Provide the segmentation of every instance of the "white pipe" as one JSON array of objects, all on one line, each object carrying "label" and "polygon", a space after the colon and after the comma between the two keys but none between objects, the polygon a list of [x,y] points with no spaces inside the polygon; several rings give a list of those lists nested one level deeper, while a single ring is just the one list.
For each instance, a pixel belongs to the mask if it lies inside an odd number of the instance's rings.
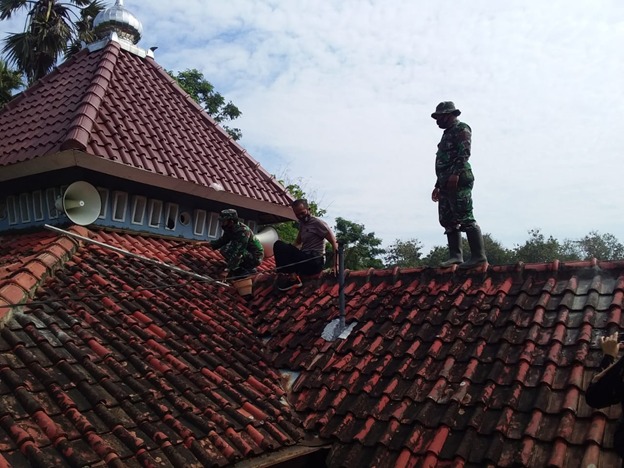
[{"label": "white pipe", "polygon": [[132,257],[163,267],[170,269],[182,274],[187,275],[199,280],[218,284],[224,286],[231,286],[227,283],[221,282],[209,277],[200,275],[163,262],[139,255],[120,248],[109,245],[62,229],[46,224],[43,226],[49,230],[68,236],[109,249],[124,255]]}]

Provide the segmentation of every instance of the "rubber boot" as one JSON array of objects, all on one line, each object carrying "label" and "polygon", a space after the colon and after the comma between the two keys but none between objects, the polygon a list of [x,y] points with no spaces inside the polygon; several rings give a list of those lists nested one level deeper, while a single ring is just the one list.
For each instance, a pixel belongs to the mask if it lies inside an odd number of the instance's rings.
[{"label": "rubber boot", "polygon": [[487,258],[485,254],[483,238],[480,227],[476,224],[466,229],[466,233],[471,252],[471,259],[459,265],[459,268],[464,269],[468,269],[476,267],[487,262]]},{"label": "rubber boot", "polygon": [[450,267],[456,264],[461,264],[463,260],[461,241],[461,231],[456,230],[452,232],[447,234],[448,247],[450,255],[449,259],[439,264],[443,268]]}]

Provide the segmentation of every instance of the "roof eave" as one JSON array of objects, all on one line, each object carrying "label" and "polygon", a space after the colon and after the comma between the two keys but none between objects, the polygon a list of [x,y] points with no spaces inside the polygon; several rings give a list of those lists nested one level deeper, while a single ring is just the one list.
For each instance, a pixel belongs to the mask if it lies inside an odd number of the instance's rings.
[{"label": "roof eave", "polygon": [[296,219],[290,207],[276,204],[224,191],[218,190],[191,182],[129,166],[102,158],[77,150],[67,150],[2,167],[0,171],[0,182],[3,182],[62,169],[77,167],[127,180],[181,193],[221,203],[254,211],[260,213],[259,220],[260,224],[269,224]]}]

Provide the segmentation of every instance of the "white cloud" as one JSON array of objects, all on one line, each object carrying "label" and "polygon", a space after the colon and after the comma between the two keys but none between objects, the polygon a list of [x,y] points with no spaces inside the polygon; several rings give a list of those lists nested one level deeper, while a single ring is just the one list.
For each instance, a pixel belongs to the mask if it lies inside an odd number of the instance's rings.
[{"label": "white cloud", "polygon": [[419,238],[429,248],[445,241],[437,221],[436,206],[430,199],[435,149],[441,133],[429,115],[440,100],[454,100],[473,129],[473,166],[476,177],[475,214],[483,229],[508,247],[528,239],[527,231],[536,226],[560,239],[578,238],[593,230],[612,233],[624,242],[624,217],[620,215],[623,197],[620,187],[624,135],[619,119],[624,106],[622,47],[624,40],[624,5],[618,0],[437,1],[381,0],[300,1],[282,0],[178,0],[142,2],[127,0],[124,5],[144,23],[143,47],[157,45],[156,60],[167,69],[199,68],[224,96],[244,111],[237,124],[245,134],[242,143],[269,171],[302,178],[329,209],[328,218],[340,216],[366,225],[388,244],[397,239]]}]

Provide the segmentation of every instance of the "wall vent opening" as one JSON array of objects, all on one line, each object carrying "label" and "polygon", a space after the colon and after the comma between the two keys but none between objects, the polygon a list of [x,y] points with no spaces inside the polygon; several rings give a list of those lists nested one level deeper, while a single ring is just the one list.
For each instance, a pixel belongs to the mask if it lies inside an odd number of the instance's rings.
[{"label": "wall vent opening", "polygon": [[18,223],[17,205],[17,201],[15,196],[9,196],[7,199],[7,208],[9,223],[10,225],[14,225]]},{"label": "wall vent opening", "polygon": [[31,212],[30,208],[29,197],[27,193],[24,193],[19,195],[19,206],[21,222],[24,223],[29,223],[31,220]]},{"label": "wall vent opening", "polygon": [[113,210],[112,217],[113,221],[125,222],[128,200],[128,194],[125,192],[114,192],[113,199]]},{"label": "wall vent opening", "polygon": [[50,219],[54,219],[58,218],[59,213],[56,207],[57,192],[55,188],[48,188],[45,193],[46,205],[48,217]]},{"label": "wall vent opening", "polygon": [[149,207],[149,226],[156,228],[160,227],[163,207],[163,202],[159,200],[150,200]]},{"label": "wall vent opening", "polygon": [[167,203],[166,208],[165,222],[166,222],[165,228],[168,230],[175,230],[177,223],[179,208],[178,204]]},{"label": "wall vent opening", "polygon": [[216,213],[211,213],[209,218],[208,229],[208,237],[212,238],[216,237],[220,226],[219,221],[219,215]]},{"label": "wall vent opening", "polygon": [[135,224],[139,225],[143,224],[146,210],[147,206],[147,201],[146,197],[140,196],[135,196],[134,199],[132,219],[132,224]]},{"label": "wall vent opening", "polygon": [[43,195],[42,191],[38,190],[38,191],[33,192],[32,196],[33,208],[33,213],[35,221],[41,221],[45,219],[44,210]]},{"label": "wall vent opening", "polygon": [[205,210],[195,210],[194,235],[203,236],[205,231],[207,214]]},{"label": "wall vent opening", "polygon": [[101,219],[105,219],[107,214],[108,205],[109,199],[109,190],[104,188],[98,187],[97,189],[100,196],[101,202],[100,214],[99,214],[98,218]]}]

